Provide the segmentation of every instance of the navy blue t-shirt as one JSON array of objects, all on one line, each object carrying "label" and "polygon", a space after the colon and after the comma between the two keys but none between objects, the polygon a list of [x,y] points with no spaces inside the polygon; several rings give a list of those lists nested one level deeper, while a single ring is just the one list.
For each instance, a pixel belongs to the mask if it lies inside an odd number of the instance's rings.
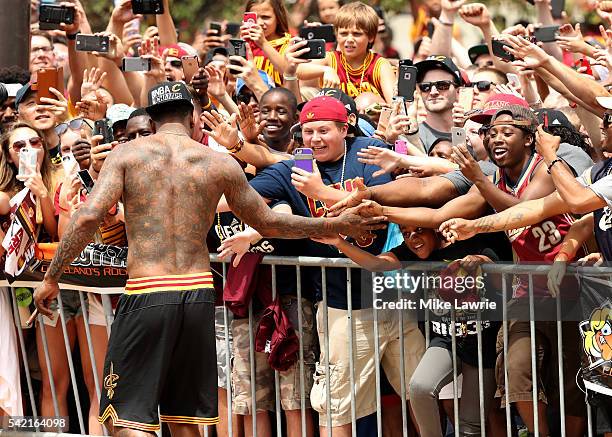
[{"label": "navy blue t-shirt", "polygon": [[[307,198],[295,189],[291,181],[292,168],[294,164],[294,160],[287,160],[276,164],[265,169],[250,181],[251,186],[264,198],[283,200],[289,203],[294,214],[306,217],[321,217],[326,213],[322,202]],[[388,147],[382,142],[371,138],[359,137],[346,139],[347,150],[343,184],[340,188],[344,158],[332,163],[324,162],[316,162],[325,185],[346,191],[354,191],[356,178],[363,178],[366,186],[380,185],[391,181],[391,177],[387,174],[373,178],[373,172],[380,170],[378,166],[368,165],[358,162],[357,151],[369,146]],[[346,269],[342,268],[326,268],[328,301],[329,308],[347,309],[347,286]],[[336,258],[345,256],[334,247],[308,240],[306,256],[310,256]],[[361,294],[361,269],[352,269],[352,283],[351,288],[353,309],[362,309]],[[386,230],[375,231],[374,239],[362,243],[361,248],[373,254],[380,254],[386,240]],[[317,299],[321,299],[321,285],[320,268],[308,273],[313,274],[316,286]]]}]

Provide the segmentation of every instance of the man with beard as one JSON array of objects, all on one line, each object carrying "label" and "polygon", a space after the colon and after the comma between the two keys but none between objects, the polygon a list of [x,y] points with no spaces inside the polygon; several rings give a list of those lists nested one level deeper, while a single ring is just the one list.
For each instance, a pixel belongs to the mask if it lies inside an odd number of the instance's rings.
[{"label": "man with beard", "polygon": [[439,55],[433,55],[425,60],[415,64],[417,71],[417,81],[427,114],[425,121],[419,125],[418,134],[427,154],[429,154],[433,144],[439,138],[451,141],[452,113],[453,105],[457,100],[459,87],[464,84],[459,70],[450,58]]}]

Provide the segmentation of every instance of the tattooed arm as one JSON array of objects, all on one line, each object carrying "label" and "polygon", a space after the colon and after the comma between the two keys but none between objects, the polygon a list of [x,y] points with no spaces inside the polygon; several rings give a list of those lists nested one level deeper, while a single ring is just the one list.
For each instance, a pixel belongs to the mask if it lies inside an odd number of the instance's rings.
[{"label": "tattooed arm", "polygon": [[466,220],[458,218],[454,218],[446,221],[440,226],[440,230],[448,240],[453,242],[467,239],[479,233],[485,233],[502,231],[514,229],[532,225],[538,223],[546,218],[556,215],[570,212],[570,208],[556,191],[545,197],[520,203],[499,213],[487,216],[474,220]]},{"label": "tattooed arm", "polygon": [[258,231],[262,236],[292,239],[306,238],[312,236],[330,235],[341,234],[356,237],[373,230],[385,227],[379,223],[385,219],[381,217],[366,219],[358,215],[355,210],[349,210],[337,217],[331,218],[310,218],[273,212],[267,205],[263,199],[249,184],[240,166],[231,158],[225,158],[226,164],[223,168],[224,180],[224,193],[228,204],[232,211],[242,220]]},{"label": "tattooed arm", "polygon": [[57,295],[59,291],[58,282],[65,267],[70,264],[89,242],[110,208],[118,202],[123,192],[124,182],[124,172],[120,148],[108,156],[92,192],[88,197],[86,202],[72,217],[64,232],[55,255],[41,285],[36,290],[34,298],[37,307],[43,315],[52,315],[48,305]]}]

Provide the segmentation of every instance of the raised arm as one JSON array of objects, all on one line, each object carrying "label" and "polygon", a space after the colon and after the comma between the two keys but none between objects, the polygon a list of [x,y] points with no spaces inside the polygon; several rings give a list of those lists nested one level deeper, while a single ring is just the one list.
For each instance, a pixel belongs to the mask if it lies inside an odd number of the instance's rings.
[{"label": "raised arm", "polygon": [[522,202],[499,213],[483,217],[476,220],[467,220],[459,218],[453,218],[441,224],[440,230],[449,241],[465,240],[479,233],[486,233],[510,230],[528,226],[538,223],[546,218],[556,215],[570,212],[569,208],[557,192],[554,192],[543,198]]},{"label": "raised arm", "polygon": [[347,211],[338,217],[330,218],[309,218],[285,214],[280,214],[273,211],[268,207],[261,196],[249,185],[245,176],[238,163],[230,157],[224,157],[223,172],[224,193],[228,204],[231,209],[240,219],[254,228],[264,237],[272,237],[292,239],[306,238],[312,236],[320,236],[340,234],[357,237],[372,230],[379,229],[385,226],[380,224],[383,218],[364,219],[352,211]]}]

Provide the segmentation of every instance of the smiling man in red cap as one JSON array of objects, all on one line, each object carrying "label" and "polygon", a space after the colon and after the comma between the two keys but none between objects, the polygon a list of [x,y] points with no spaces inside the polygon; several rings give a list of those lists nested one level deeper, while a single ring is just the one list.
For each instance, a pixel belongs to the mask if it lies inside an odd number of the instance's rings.
[{"label": "smiling man in red cap", "polygon": [[[294,214],[309,217],[320,217],[325,215],[328,207],[346,196],[348,192],[359,189],[361,180],[367,186],[381,185],[390,181],[390,175],[372,176],[380,168],[358,162],[357,152],[369,146],[387,147],[384,143],[368,137],[348,137],[348,112],[341,102],[330,96],[320,96],[309,101],[302,109],[300,118],[304,147],[312,150],[314,173],[296,167],[293,160],[284,161],[266,168],[250,181],[251,186],[266,199],[275,199],[289,203]],[[348,338],[348,300],[350,295],[353,320],[365,329],[357,329],[354,370],[356,397],[356,418],[365,417],[376,410],[375,387],[375,356],[372,326],[372,297],[368,290],[362,288],[361,269],[351,269],[351,295],[347,288],[347,273],[345,268],[327,268],[326,272],[330,349],[329,363],[334,369],[333,379],[342,382],[331,386],[331,403],[338,406],[330,413],[334,435],[349,436],[351,432],[350,377]],[[379,317],[380,331],[394,334],[379,337],[383,368],[393,387],[400,393],[401,366],[387,356],[399,355],[399,348],[397,315],[385,318]],[[424,338],[415,324],[408,322],[403,325],[405,356],[404,376],[409,380],[424,351]],[[322,435],[326,434],[327,415],[325,378],[316,378],[310,397],[312,408],[318,412]],[[380,254],[386,240],[386,230],[380,230],[356,241],[352,239],[346,240],[373,254]],[[334,246],[323,244],[326,240],[308,241],[308,255],[329,258],[343,256]],[[322,298],[322,286],[318,271],[306,276],[312,277],[318,301]],[[320,305],[316,315],[320,327],[323,319],[324,310]],[[325,374],[325,365],[316,368],[317,375]],[[327,359],[322,351],[319,363],[324,363]],[[323,343],[323,334],[319,333]]]}]

